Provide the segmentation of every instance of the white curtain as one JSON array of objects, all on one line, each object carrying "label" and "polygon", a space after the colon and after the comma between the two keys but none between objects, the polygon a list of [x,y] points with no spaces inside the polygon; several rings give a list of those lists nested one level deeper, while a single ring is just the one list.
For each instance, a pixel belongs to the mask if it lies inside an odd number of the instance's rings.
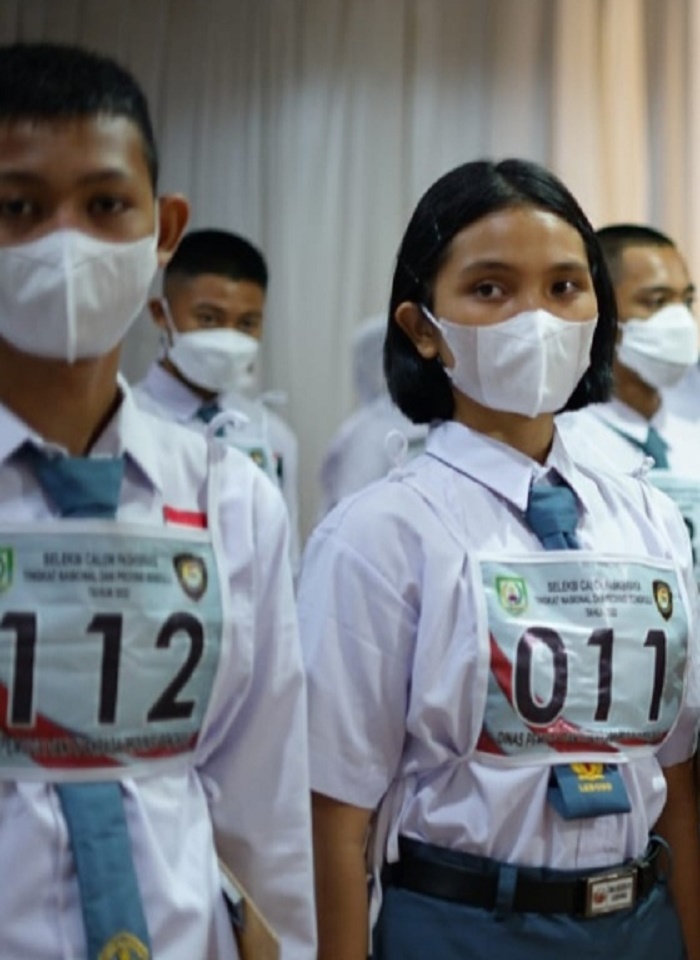
[{"label": "white curtain", "polygon": [[[266,385],[288,393],[287,417],[299,435],[302,454],[302,516],[307,532],[316,514],[318,465],[328,439],[353,402],[348,351],[351,332],[364,316],[385,308],[395,251],[412,206],[431,181],[453,165],[475,157],[517,155],[545,162],[565,179],[596,225],[622,219],[648,222],[669,231],[684,249],[697,276],[700,257],[700,93],[700,0],[146,0],[0,0],[0,43],[18,39],[78,42],[113,55],[134,71],[149,96],[162,152],[162,189],[184,191],[193,203],[193,227],[218,226],[244,233],[263,248],[270,264],[271,280],[264,360]],[[139,376],[155,352],[155,335],[144,319],[129,339],[123,356],[130,377]]]}]

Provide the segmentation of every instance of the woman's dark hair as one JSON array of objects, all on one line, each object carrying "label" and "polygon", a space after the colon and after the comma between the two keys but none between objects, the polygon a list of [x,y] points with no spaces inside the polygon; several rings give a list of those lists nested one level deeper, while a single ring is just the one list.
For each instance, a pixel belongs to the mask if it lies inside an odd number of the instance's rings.
[{"label": "woman's dark hair", "polygon": [[531,206],[551,212],[572,226],[583,240],[597,300],[599,317],[593,340],[590,365],[565,406],[566,411],[608,399],[612,380],[612,363],[617,323],[614,291],[596,234],[574,197],[556,177],[537,163],[509,158],[501,162],[479,161],[464,164],[441,177],[427,191],[417,205],[400,245],[393,279],[384,352],[384,367],[390,394],[397,405],[408,418],[417,423],[451,419],[454,411],[452,387],[439,358],[424,359],[393,317],[398,306],[407,301],[433,308],[433,289],[436,276],[449,254],[452,239],[461,231],[480,219],[496,211],[515,206]]}]

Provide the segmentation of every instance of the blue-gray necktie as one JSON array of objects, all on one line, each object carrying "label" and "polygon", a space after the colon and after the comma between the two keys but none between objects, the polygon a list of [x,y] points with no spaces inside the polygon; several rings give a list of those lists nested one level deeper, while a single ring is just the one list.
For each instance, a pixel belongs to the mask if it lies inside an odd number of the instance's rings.
[{"label": "blue-gray necktie", "polygon": [[615,431],[626,439],[629,443],[640,450],[654,461],[654,466],[659,469],[668,469],[669,465],[667,451],[668,453],[668,445],[655,427],[649,425],[645,440],[639,440],[620,429]]},{"label": "blue-gray necktie", "polygon": [[217,400],[212,400],[204,403],[197,409],[196,414],[197,418],[207,424],[211,422],[216,416],[222,412],[222,409]]},{"label": "blue-gray necktie", "polygon": [[[631,810],[626,788],[617,767],[609,764],[601,765],[600,776],[609,792],[594,795],[582,794],[580,790],[579,776],[574,765],[554,764],[551,769],[552,780],[548,792],[549,799],[553,807],[566,819],[575,819]],[[567,484],[553,485],[545,483],[535,483],[531,488],[525,519],[546,550],[580,549],[576,534],[578,512],[575,494]]]},{"label": "blue-gray necktie", "polygon": [[[112,781],[101,783],[70,783],[56,786],[67,825],[77,874],[87,945],[88,960],[126,956],[152,957],[151,945],[131,853],[131,848],[120,785]],[[112,518],[116,515],[124,469],[123,459],[49,457],[35,448],[27,447],[26,457],[42,489],[64,517]]]},{"label": "blue-gray necktie", "polygon": [[649,426],[647,436],[645,441],[639,445],[643,452],[653,459],[656,468],[664,469],[668,469],[669,465],[667,453],[668,449],[668,445],[658,432],[653,426]]},{"label": "blue-gray necktie", "polygon": [[531,487],[529,499],[525,514],[525,520],[547,550],[577,549],[579,545],[575,533],[578,520],[578,511],[575,495],[568,485],[559,485],[555,486],[545,483],[536,483]]}]

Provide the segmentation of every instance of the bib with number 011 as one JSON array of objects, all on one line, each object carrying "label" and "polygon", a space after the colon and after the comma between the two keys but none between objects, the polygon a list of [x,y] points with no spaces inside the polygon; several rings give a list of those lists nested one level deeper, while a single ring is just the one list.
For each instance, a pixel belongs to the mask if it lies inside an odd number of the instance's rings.
[{"label": "bib with number 011", "polygon": [[557,552],[546,556],[514,558],[507,562],[483,558],[481,568],[488,626],[489,677],[483,725],[476,751],[509,764],[544,764],[594,761],[613,762],[653,752],[671,731],[681,708],[685,684],[688,620],[675,572],[671,565],[596,557],[590,554]]},{"label": "bib with number 011", "polygon": [[700,481],[686,477],[678,476],[666,470],[652,470],[646,475],[649,481],[673,500],[678,508],[687,528],[692,550],[692,556],[696,581],[700,586]]},{"label": "bib with number 011", "polygon": [[58,525],[29,526],[0,532],[0,778],[103,779],[150,772],[156,767],[186,765],[194,751],[210,697],[221,649],[222,613],[219,579],[208,535],[203,531],[177,531],[83,521],[78,524],[65,521]]}]

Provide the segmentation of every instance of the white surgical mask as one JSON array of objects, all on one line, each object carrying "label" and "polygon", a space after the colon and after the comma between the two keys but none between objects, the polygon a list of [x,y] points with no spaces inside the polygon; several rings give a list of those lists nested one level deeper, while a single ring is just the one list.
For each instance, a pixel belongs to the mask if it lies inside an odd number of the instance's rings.
[{"label": "white surgical mask", "polygon": [[228,390],[234,390],[244,392],[254,386],[256,377],[255,364],[259,349],[259,342],[255,338],[236,330],[221,328],[197,330],[183,333],[176,330],[167,301],[162,301],[172,341],[167,349],[168,357],[173,364],[188,381],[197,386],[217,393]]},{"label": "white surgical mask", "polygon": [[590,354],[597,318],[584,321],[564,320],[540,309],[520,313],[504,322],[483,326],[460,324],[434,318],[424,306],[424,312],[440,331],[454,358],[454,367],[444,369],[456,388],[471,399],[491,409],[520,414],[532,418],[542,413],[553,413],[563,408],[590,364]]},{"label": "white surgical mask", "polygon": [[698,329],[695,319],[689,309],[681,304],[669,304],[645,320],[633,318],[620,325],[621,339],[617,349],[617,355],[621,364],[635,372],[646,383],[658,389],[671,386],[679,381],[683,376],[698,360]]},{"label": "white surgical mask", "polygon": [[79,231],[68,229],[55,231],[25,244],[0,247],[0,336],[17,349],[34,356],[71,362],[102,356],[114,348],[124,337],[145,304],[150,286],[157,269],[158,221],[154,233],[136,241],[121,243],[101,240]]}]

